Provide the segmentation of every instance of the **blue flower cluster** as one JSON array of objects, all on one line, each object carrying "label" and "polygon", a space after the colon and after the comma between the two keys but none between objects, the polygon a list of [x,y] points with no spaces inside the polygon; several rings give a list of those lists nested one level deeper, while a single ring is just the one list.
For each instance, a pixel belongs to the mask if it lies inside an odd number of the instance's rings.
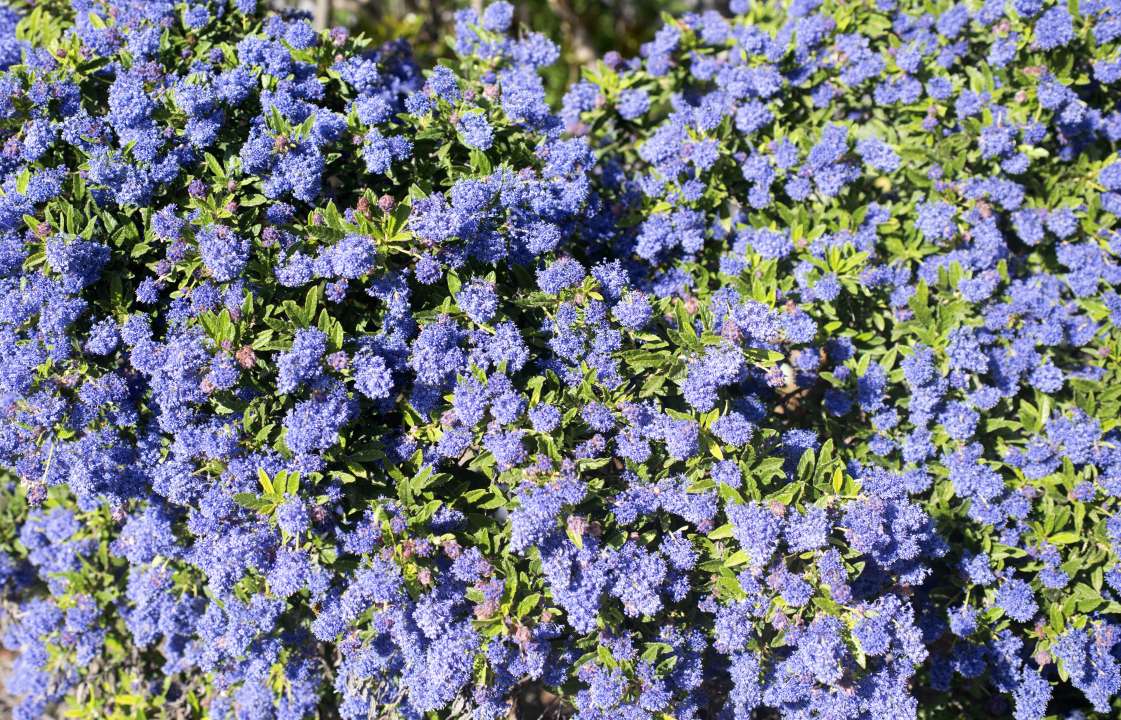
[{"label": "blue flower cluster", "polygon": [[508,2],[457,13],[453,59],[423,71],[400,40],[377,46],[340,28],[318,33],[301,13],[269,13],[254,0],[76,0],[0,10],[0,628],[15,659],[7,689],[20,698],[12,716],[276,718],[503,718],[527,691],[554,698],[552,712],[585,720],[1016,717],[1121,713],[1121,186],[1121,7],[1111,0],[946,2],[803,0],[669,18],[635,59],[606,54],[551,108],[541,74],[560,54],[545,36],[515,27]]}]

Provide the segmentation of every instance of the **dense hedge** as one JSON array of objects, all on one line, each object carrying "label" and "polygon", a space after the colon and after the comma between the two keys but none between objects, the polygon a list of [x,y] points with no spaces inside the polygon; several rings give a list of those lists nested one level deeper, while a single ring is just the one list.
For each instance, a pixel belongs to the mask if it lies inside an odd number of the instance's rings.
[{"label": "dense hedge", "polygon": [[267,14],[255,1],[43,0],[0,10],[0,464],[10,473],[0,495],[0,577],[16,716],[185,717],[501,718],[530,687],[581,720],[1046,716],[1121,712],[1121,515],[1121,232],[1120,7],[1115,0],[946,2],[797,0],[668,19],[637,59],[607,54],[550,109],[539,72],[559,55],[550,39],[511,27],[511,5],[459,13],[452,64],[421,70],[403,42],[376,47],[339,29],[318,35],[304,17]]}]

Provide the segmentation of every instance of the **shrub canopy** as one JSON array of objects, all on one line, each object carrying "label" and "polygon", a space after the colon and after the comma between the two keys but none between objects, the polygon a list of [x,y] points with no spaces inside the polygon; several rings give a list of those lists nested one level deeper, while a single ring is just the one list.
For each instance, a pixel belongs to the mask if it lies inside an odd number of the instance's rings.
[{"label": "shrub canopy", "polygon": [[539,73],[559,56],[549,38],[513,26],[506,2],[458,13],[453,61],[422,71],[403,42],[375,46],[340,29],[317,34],[304,16],[267,13],[254,1],[49,0],[0,10],[0,440],[0,575],[17,718],[41,717],[61,703],[74,717],[501,718],[527,687],[544,688],[579,719],[951,717],[1118,711],[1121,591],[1121,332],[1121,215],[1120,7],[1115,1],[859,2],[800,0],[669,18],[637,59],[605,55],[551,108]]}]

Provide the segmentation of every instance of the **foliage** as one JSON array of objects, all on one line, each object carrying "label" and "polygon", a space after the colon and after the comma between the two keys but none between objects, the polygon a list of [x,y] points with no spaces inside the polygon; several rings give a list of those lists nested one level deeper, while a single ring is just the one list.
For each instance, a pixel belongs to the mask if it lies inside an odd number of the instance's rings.
[{"label": "foliage", "polygon": [[542,78],[561,52],[546,36],[513,27],[514,8],[502,2],[457,14],[453,58],[422,72],[407,43],[313,30],[304,16],[269,14],[253,0],[178,3],[129,0],[54,0],[0,10],[0,340],[0,464],[12,475],[0,494],[0,572],[17,716],[154,717],[503,717],[525,686],[545,688],[578,718],[871,718],[1114,714],[1121,709],[1121,520],[1120,233],[1120,8],[1113,4],[794,2],[671,17],[632,60],[614,52],[587,64],[554,113]]},{"label": "foliage", "polygon": [[[704,4],[694,0],[526,0],[514,6],[514,22],[544,34],[556,41],[561,55],[557,62],[540,69],[550,103],[558,102],[569,85],[580,78],[581,67],[610,51],[629,57],[638,53],[642,44],[652,37],[658,25],[650,21],[661,13],[681,14]],[[463,0],[382,0],[378,2],[335,0],[331,5],[330,24],[342,25],[380,41],[403,38],[408,40],[419,63],[426,66],[454,56],[454,50],[447,41],[454,33],[456,11],[481,5]],[[296,7],[301,3],[288,0],[284,4]]]}]

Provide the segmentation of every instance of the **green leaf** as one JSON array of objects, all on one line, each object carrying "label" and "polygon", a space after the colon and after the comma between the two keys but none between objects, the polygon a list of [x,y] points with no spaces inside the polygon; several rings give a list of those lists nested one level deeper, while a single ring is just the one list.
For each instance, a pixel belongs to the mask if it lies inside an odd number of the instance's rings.
[{"label": "green leaf", "polygon": [[742,549],[735,552],[726,559],[724,565],[730,568],[749,562],[750,557],[745,550]]},{"label": "green leaf", "polygon": [[601,664],[607,667],[614,668],[618,667],[618,664],[610,651],[606,646],[601,644],[597,647],[596,654],[597,658]]},{"label": "green leaf", "polygon": [[307,292],[303,306],[303,325],[309,325],[315,316],[315,312],[318,304],[318,285],[313,285]]},{"label": "green leaf", "polygon": [[261,486],[265,493],[270,494],[274,493],[273,483],[263,468],[258,468],[258,479]]},{"label": "green leaf", "polygon": [[533,593],[520,601],[517,607],[516,614],[517,618],[525,618],[538,604],[541,597],[541,593]]},{"label": "green leaf", "polygon": [[929,290],[924,280],[917,284],[915,291],[908,302],[908,305],[914,314],[916,320],[922,325],[926,326],[931,324],[932,320],[932,314],[931,307],[929,303]]},{"label": "green leaf", "polygon": [[583,541],[582,534],[576,532],[571,525],[566,525],[566,534],[572,543],[578,548],[583,549]]},{"label": "green leaf", "polygon": [[214,175],[220,180],[224,180],[226,176],[225,171],[220,162],[210,153],[205,153],[205,159],[207,166]]},{"label": "green leaf", "polygon": [[260,512],[269,511],[274,507],[274,503],[268,499],[262,498],[251,493],[239,493],[234,495],[235,502],[248,509]]},{"label": "green leaf", "polygon": [[707,537],[712,540],[718,540],[732,538],[734,534],[735,527],[731,524],[727,523],[715,529],[708,533]]},{"label": "green leaf", "polygon": [[491,174],[493,167],[490,160],[484,151],[477,149],[472,149],[470,154],[472,167],[481,175],[487,175]]},{"label": "green leaf", "polygon": [[802,455],[798,464],[795,476],[799,482],[808,483],[813,480],[813,469],[815,465],[815,454],[813,448],[808,448]]},{"label": "green leaf", "polygon": [[1079,541],[1081,537],[1078,533],[1070,531],[1058,533],[1047,538],[1048,542],[1055,545],[1062,545],[1074,543]]},{"label": "green leaf", "polygon": [[803,486],[797,482],[790,482],[766,496],[766,499],[788,506],[793,504],[800,493]]}]

